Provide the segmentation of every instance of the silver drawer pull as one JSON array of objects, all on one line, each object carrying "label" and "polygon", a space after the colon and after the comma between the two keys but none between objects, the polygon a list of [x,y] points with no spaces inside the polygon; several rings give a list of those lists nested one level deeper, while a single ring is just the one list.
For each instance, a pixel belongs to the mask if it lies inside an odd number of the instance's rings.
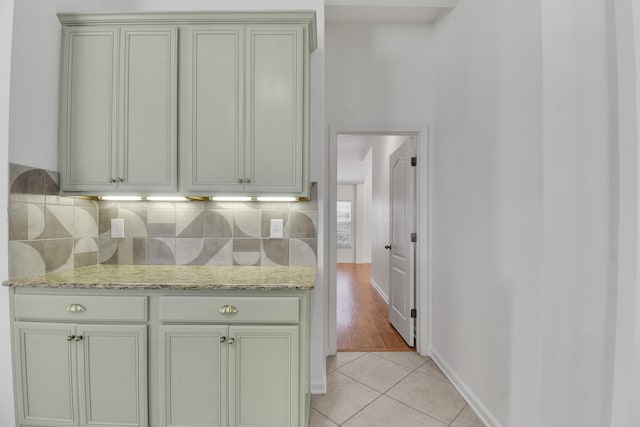
[{"label": "silver drawer pull", "polygon": [[238,312],[238,310],[235,306],[229,305],[225,305],[221,307],[219,311],[222,314],[234,314]]},{"label": "silver drawer pull", "polygon": [[79,304],[72,304],[67,307],[67,311],[73,313],[86,311],[86,308],[83,306]]},{"label": "silver drawer pull", "polygon": [[234,344],[235,340],[236,339],[232,337],[231,339],[230,337],[228,343],[230,344]]}]

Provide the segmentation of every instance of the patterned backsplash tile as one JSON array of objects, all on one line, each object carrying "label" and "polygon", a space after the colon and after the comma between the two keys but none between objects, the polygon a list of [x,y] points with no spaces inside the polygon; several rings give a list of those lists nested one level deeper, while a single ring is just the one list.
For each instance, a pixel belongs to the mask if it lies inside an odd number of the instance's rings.
[{"label": "patterned backsplash tile", "polygon": [[[16,278],[98,263],[115,264],[248,265],[290,265],[315,266],[317,253],[317,204],[314,184],[312,190],[312,201],[283,203],[263,202],[238,203],[201,201],[181,202],[129,202],[95,201],[58,196],[58,173],[10,163],[9,250],[10,277]],[[284,219],[284,239],[269,239],[270,219]],[[125,238],[111,238],[111,219],[125,219]]]}]

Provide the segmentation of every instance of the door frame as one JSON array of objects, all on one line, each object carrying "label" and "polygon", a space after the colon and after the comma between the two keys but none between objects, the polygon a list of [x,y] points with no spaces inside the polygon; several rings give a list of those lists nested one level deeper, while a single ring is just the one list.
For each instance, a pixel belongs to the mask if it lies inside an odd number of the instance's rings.
[{"label": "door frame", "polygon": [[[327,313],[327,341],[325,351],[325,355],[335,355],[337,351],[337,243],[336,231],[337,173],[337,141],[339,135],[399,135],[414,136],[416,140],[418,161],[417,165],[416,196],[416,230],[418,237],[416,248],[416,293],[415,298],[417,313],[416,325],[417,333],[416,352],[427,357],[431,351],[431,219],[432,182],[431,147],[428,124],[412,124],[406,125],[390,124],[330,124],[329,129],[329,175],[328,198],[328,233],[327,244],[328,248]],[[424,258],[427,262],[417,262]]]},{"label": "door frame", "polygon": [[623,427],[640,424],[640,410],[637,406],[637,401],[640,396],[640,292],[640,28],[640,22],[635,18],[640,10],[640,0],[615,0],[613,8],[615,25],[611,35],[615,40],[617,83],[617,122],[613,125],[618,132],[617,151],[617,208],[618,212],[617,245],[618,256],[617,263],[617,306],[615,323],[615,347],[612,390],[611,427]]}]

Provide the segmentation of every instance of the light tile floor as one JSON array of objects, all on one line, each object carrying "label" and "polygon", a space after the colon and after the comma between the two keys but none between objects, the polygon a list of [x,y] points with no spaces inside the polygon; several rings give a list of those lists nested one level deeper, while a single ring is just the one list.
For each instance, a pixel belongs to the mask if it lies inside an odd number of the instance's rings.
[{"label": "light tile floor", "polygon": [[447,427],[485,427],[455,388],[431,359],[411,352],[378,352],[374,353],[340,352],[336,356],[327,358],[327,395],[313,395],[311,401],[311,413],[309,427]]}]

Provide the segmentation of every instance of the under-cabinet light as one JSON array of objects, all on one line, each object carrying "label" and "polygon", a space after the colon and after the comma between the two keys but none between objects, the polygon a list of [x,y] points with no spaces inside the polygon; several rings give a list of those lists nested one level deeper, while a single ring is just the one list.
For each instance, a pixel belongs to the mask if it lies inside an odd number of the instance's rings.
[{"label": "under-cabinet light", "polygon": [[223,196],[214,196],[209,199],[213,201],[234,202],[242,202],[251,201],[253,197],[247,197],[243,196],[239,197]]},{"label": "under-cabinet light", "polygon": [[185,201],[189,200],[185,197],[181,196],[150,196],[146,197],[146,200],[151,201]]},{"label": "under-cabinet light", "polygon": [[279,197],[263,196],[259,196],[258,198],[257,196],[257,201],[268,202],[293,202],[298,201],[298,197]]},{"label": "under-cabinet light", "polygon": [[138,201],[142,200],[142,196],[102,196],[101,195],[100,200],[111,201]]}]

